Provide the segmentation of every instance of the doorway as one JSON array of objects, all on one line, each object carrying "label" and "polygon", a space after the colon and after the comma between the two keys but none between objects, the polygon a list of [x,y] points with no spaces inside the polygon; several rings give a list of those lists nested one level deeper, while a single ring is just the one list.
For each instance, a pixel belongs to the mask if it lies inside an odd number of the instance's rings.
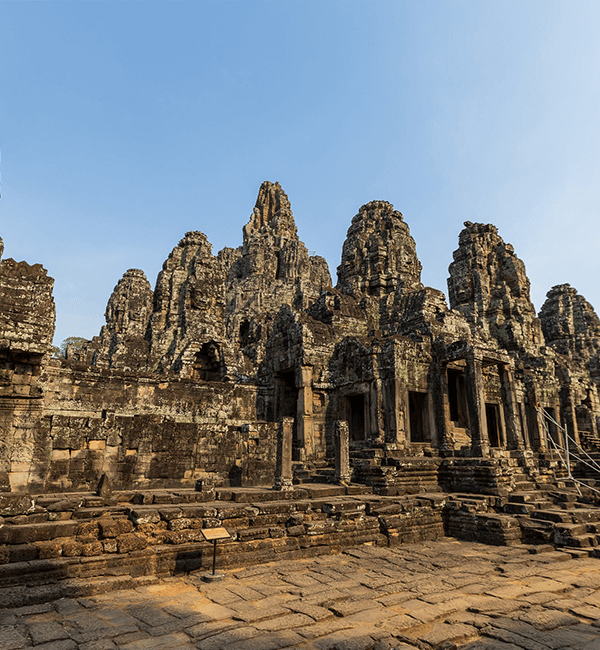
[{"label": "doorway", "polygon": [[409,411],[410,433],[410,443],[423,443],[430,442],[427,402],[428,404],[428,393],[422,393],[409,391]]},{"label": "doorway", "polygon": [[359,394],[355,395],[351,395],[347,397],[347,402],[349,414],[348,421],[350,441],[357,442],[361,442],[365,440],[365,399],[364,394]]},{"label": "doorway", "polygon": [[498,448],[501,447],[501,440],[499,423],[498,404],[486,404],[486,414],[488,438],[490,446]]}]

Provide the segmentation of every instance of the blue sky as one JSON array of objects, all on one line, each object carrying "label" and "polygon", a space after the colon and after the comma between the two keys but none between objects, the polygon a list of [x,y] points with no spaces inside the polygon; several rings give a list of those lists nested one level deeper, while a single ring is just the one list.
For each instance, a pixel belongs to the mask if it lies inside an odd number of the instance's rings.
[{"label": "blue sky", "polygon": [[416,240],[425,283],[446,291],[447,270],[464,220],[494,223],[526,265],[538,311],[550,286],[567,281],[600,308],[600,38],[600,3],[576,1],[389,1],[383,2],[0,2],[0,136],[2,184],[0,231],[7,257],[43,264],[55,279],[56,343],[71,335],[92,338],[104,322],[103,312],[113,287],[128,268],[143,268],[153,286],[163,261],[187,230],[202,230],[217,251],[224,246],[238,246],[262,180],[280,181],[290,198],[300,236],[310,250],[327,257],[334,280],[347,228],[361,205],[376,198],[391,201],[403,214]]}]

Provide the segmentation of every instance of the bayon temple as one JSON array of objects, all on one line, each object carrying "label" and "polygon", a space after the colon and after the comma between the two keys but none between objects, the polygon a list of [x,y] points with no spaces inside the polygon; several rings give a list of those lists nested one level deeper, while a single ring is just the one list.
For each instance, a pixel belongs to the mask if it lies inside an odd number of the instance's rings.
[{"label": "bayon temple", "polygon": [[[334,285],[325,259],[310,254],[298,235],[289,199],[278,183],[264,182],[243,235],[243,245],[214,253],[203,232],[188,232],[167,257],[153,289],[141,269],[127,270],[107,301],[105,327],[80,349],[68,348],[64,360],[52,357],[54,325],[53,281],[41,266],[4,258],[0,265],[0,565],[55,559],[71,575],[86,575],[74,559],[98,556],[103,562],[136,552],[154,558],[154,571],[174,569],[185,545],[190,563],[202,562],[203,528],[222,524],[231,534],[231,543],[221,546],[224,563],[249,552],[257,560],[319,552],[363,542],[389,544],[450,535],[493,543],[543,543],[592,549],[596,548],[596,461],[599,444],[600,322],[592,306],[567,283],[552,288],[536,316],[524,264],[492,225],[466,222],[449,268],[448,295],[423,285],[415,244],[402,214],[386,201],[373,201],[361,207],[350,223]],[[585,530],[559,528],[566,522],[576,526],[585,513]],[[4,580],[20,582],[17,569]]]}]

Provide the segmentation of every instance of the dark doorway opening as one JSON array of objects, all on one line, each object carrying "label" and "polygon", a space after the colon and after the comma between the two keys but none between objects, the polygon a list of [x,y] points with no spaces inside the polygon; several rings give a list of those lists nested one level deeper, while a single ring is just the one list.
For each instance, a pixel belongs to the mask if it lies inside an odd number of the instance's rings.
[{"label": "dark doorway opening", "polygon": [[298,390],[295,381],[295,372],[291,370],[279,373],[278,377],[279,391],[279,407],[278,420],[284,417],[296,417],[297,411]]},{"label": "dark doorway opening", "polygon": [[200,350],[195,356],[192,369],[192,375],[193,379],[208,381],[222,381],[224,374],[224,370],[219,345],[213,341],[203,344]]},{"label": "dark doorway opening", "polygon": [[348,416],[349,434],[350,440],[357,442],[365,440],[365,399],[363,394],[354,395],[348,396],[349,418]]},{"label": "dark doorway opening", "polygon": [[591,434],[592,430],[592,412],[584,402],[580,405],[575,408],[576,416],[577,427],[580,434],[584,433]]},{"label": "dark doorway opening", "polygon": [[430,442],[427,402],[428,397],[427,393],[413,392],[409,392],[409,411],[410,433],[410,441],[414,443],[421,443]]},{"label": "dark doorway opening", "polygon": [[535,408],[531,403],[527,403],[525,410],[530,443],[533,448],[539,448],[541,444],[541,439],[545,439],[545,433],[542,426],[541,430],[538,415],[538,413]]},{"label": "dark doorway opening", "polygon": [[498,406],[495,404],[486,404],[486,414],[488,438],[491,447],[495,447],[497,448],[501,446],[501,441],[499,423]]},{"label": "dark doorway opening", "polygon": [[447,373],[448,385],[448,392],[450,412],[450,419],[458,428],[467,428],[469,423],[467,410],[467,406],[465,382],[465,375],[463,371],[459,370],[448,369]]},{"label": "dark doorway opening", "polygon": [[[555,423],[557,421],[556,416],[556,412],[554,408],[548,407],[544,407],[544,411],[550,417],[543,417],[549,434],[552,441],[556,444],[560,446],[561,442],[558,429]],[[552,447],[551,442],[548,446]]]}]

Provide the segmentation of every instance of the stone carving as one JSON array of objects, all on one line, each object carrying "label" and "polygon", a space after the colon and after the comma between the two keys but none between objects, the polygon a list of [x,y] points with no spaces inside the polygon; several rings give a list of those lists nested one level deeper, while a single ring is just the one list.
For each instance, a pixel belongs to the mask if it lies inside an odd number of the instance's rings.
[{"label": "stone carving", "polygon": [[47,354],[51,348],[52,337],[54,332],[55,314],[54,302],[52,297],[53,279],[48,277],[45,269],[40,264],[30,265],[25,262],[16,262],[11,258],[0,261],[0,350],[10,350],[41,355]]},{"label": "stone carving", "polygon": [[513,247],[503,242],[494,225],[465,222],[465,228],[459,235],[459,247],[454,253],[454,260],[449,268],[450,276],[448,283],[450,307],[464,315],[476,332],[493,337],[503,349],[537,354],[543,342],[541,327],[530,299],[530,285],[523,262],[515,255]]},{"label": "stone carving", "polygon": [[148,320],[152,311],[152,289],[142,270],[130,269],[123,276],[115,287],[107,305],[105,313],[106,324],[101,330],[99,336],[94,338],[79,354],[72,356],[88,358],[94,366],[115,368],[126,368],[134,370],[145,370],[148,365],[149,344],[146,335]]},{"label": "stone carving", "polygon": [[343,246],[341,264],[338,268],[338,287],[342,292],[353,295],[357,293],[375,296],[380,296],[398,291],[405,293],[422,288],[420,278],[422,266],[417,257],[415,243],[401,213],[393,209],[393,205],[385,201],[373,201],[362,206],[357,214],[353,219]]},{"label": "stone carving", "polygon": [[546,343],[558,352],[571,358],[580,360],[587,364],[591,364],[590,369],[598,370],[598,357],[600,353],[600,320],[590,303],[573,288],[568,284],[554,286],[548,293],[546,300],[540,312],[540,319]]},{"label": "stone carving", "polygon": [[218,259],[212,255],[212,247],[203,233],[197,231],[187,233],[170,254],[158,276],[154,297],[154,304],[149,325],[150,353],[153,367],[166,370],[180,368],[182,356],[192,347],[190,358],[192,363],[204,344],[214,340],[216,345],[224,340],[224,324],[225,297],[224,292],[224,271]]},{"label": "stone carving", "polygon": [[289,199],[278,183],[264,182],[243,233],[242,246],[214,253],[204,233],[189,231],[167,257],[153,291],[142,270],[127,270],[108,300],[105,325],[98,336],[66,360],[49,360],[54,318],[51,279],[41,267],[3,259],[0,266],[0,466],[14,491],[95,490],[102,475],[114,490],[192,488],[210,478],[211,490],[244,485],[290,486],[303,481],[360,482],[384,496],[455,487],[500,496],[517,483],[552,481],[546,455],[550,442],[539,410],[541,406],[580,443],[599,447],[600,322],[591,306],[566,284],[551,289],[538,321],[531,303],[524,264],[492,225],[466,223],[449,270],[449,307],[442,291],[421,284],[421,267],[407,223],[389,202],[375,200],[362,206],[349,227],[334,289],[325,260],[310,254],[299,238]]}]

